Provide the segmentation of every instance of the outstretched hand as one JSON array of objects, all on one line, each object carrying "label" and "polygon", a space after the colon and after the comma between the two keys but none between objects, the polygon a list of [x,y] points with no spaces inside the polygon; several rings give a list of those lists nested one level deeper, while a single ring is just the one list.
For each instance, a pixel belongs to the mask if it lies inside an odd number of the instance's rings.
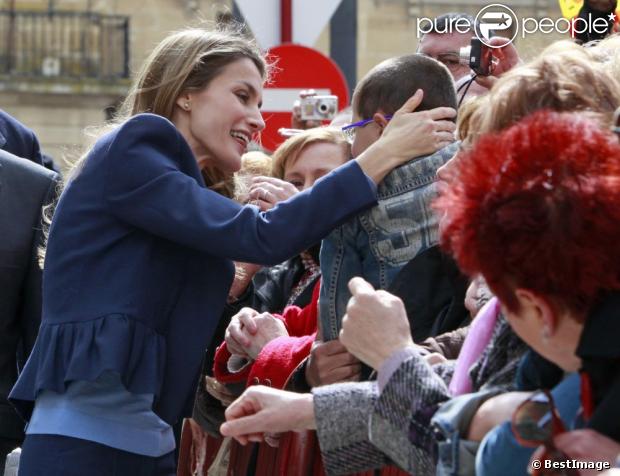
[{"label": "outstretched hand", "polygon": [[272,433],[279,433],[296,430],[315,429],[313,398],[312,394],[301,394],[283,391],[263,386],[251,386],[225,410],[226,422],[220,426],[220,431],[223,436],[231,436],[244,446],[249,442],[261,442]]}]

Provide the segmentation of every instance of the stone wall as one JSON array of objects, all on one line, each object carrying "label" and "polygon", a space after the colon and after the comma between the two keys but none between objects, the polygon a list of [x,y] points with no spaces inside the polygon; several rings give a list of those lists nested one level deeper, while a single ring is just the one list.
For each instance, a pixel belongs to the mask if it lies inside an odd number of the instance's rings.
[{"label": "stone wall", "polygon": [[[87,129],[102,125],[106,119],[105,109],[117,104],[127,92],[130,82],[126,79],[99,81],[91,79],[66,80],[50,77],[20,78],[0,76],[0,107],[17,118],[36,132],[45,153],[51,156],[64,171],[68,170],[72,162],[90,141]],[[216,12],[229,5],[228,1],[193,0],[55,0],[54,5],[57,11],[86,11],[89,5],[92,12],[110,15],[125,15],[130,17],[129,37],[130,71],[137,69],[153,47],[171,31],[190,25],[214,19]],[[49,1],[45,0],[15,0],[15,10],[47,11]],[[0,8],[8,8],[10,0],[2,0]]]},{"label": "stone wall", "polygon": [[[64,82],[49,78],[41,78],[27,81],[0,77],[0,106],[36,131],[46,152],[66,167],[63,157],[76,155],[76,149],[88,142],[83,132],[86,127],[101,124],[105,119],[104,109],[119,101],[127,90],[129,84],[127,80],[98,83],[91,80]],[[482,5],[489,3],[475,0],[458,2],[447,0],[437,2],[409,0],[358,0],[358,79],[377,63],[392,56],[415,52],[417,45],[415,30],[415,15],[430,17],[449,11],[464,11],[475,15]],[[213,21],[219,11],[230,8],[231,0],[57,0],[53,3],[58,10],[84,11],[90,6],[92,12],[130,16],[130,69],[135,71],[155,45],[171,31],[203,21]],[[534,16],[542,14],[556,18],[561,16],[557,2],[550,0],[513,0],[515,12],[521,16]],[[524,58],[531,57],[560,36],[529,36],[525,41],[517,40],[517,45]],[[45,0],[15,0],[16,9],[46,11],[49,2]],[[326,25],[315,47],[325,54],[329,54],[329,27]],[[6,9],[10,5],[10,0],[0,0],[0,7]]]}]

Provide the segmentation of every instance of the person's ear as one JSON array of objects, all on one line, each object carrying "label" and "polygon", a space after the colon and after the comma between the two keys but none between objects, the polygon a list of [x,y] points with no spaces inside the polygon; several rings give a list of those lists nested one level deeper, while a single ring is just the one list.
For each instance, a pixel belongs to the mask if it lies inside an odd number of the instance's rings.
[{"label": "person's ear", "polygon": [[550,302],[545,298],[527,289],[516,289],[515,294],[523,311],[523,315],[532,316],[542,332],[543,340],[547,339],[553,336],[557,329],[557,319],[556,314]]},{"label": "person's ear", "polygon": [[373,116],[373,120],[380,128],[382,134],[383,130],[387,125],[389,121],[388,120],[382,112],[376,112]]},{"label": "person's ear", "polygon": [[189,92],[185,92],[178,96],[178,97],[175,102],[178,107],[187,112],[191,111],[191,100],[192,98],[190,93]]}]

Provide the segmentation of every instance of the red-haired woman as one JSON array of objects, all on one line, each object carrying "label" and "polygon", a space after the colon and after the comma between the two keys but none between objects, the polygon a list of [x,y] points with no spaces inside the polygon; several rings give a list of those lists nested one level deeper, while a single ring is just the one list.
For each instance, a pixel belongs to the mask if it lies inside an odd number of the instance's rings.
[{"label": "red-haired woman", "polygon": [[466,273],[481,273],[502,304],[503,311],[515,332],[537,352],[567,372],[580,371],[582,410],[587,426],[616,441],[620,441],[620,350],[617,340],[620,330],[620,250],[616,242],[620,233],[620,144],[615,136],[576,114],[561,114],[543,110],[500,134],[484,137],[453,166],[459,179],[443,196],[439,204],[445,214],[442,233],[443,241]]}]

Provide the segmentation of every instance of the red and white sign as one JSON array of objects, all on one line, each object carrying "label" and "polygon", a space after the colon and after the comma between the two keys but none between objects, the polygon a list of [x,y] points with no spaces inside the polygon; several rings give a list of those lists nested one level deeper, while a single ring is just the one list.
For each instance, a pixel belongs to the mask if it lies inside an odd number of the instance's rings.
[{"label": "red and white sign", "polygon": [[338,95],[338,110],[344,109],[349,103],[349,92],[345,77],[335,62],[318,51],[301,45],[285,44],[270,49],[268,53],[270,58],[277,60],[276,67],[271,83],[266,86],[263,93],[263,105],[262,109],[266,127],[261,134],[261,141],[264,148],[273,151],[284,139],[276,132],[283,127],[288,129],[291,125],[291,111],[295,100],[299,98],[299,92],[305,89],[314,89],[318,95]]},{"label": "red and white sign", "polygon": [[292,11],[292,39],[282,41],[281,20],[283,0],[234,0],[258,42],[263,49],[268,49],[279,44],[291,41],[296,44],[300,44],[312,47],[341,2],[341,0],[288,0]]}]

